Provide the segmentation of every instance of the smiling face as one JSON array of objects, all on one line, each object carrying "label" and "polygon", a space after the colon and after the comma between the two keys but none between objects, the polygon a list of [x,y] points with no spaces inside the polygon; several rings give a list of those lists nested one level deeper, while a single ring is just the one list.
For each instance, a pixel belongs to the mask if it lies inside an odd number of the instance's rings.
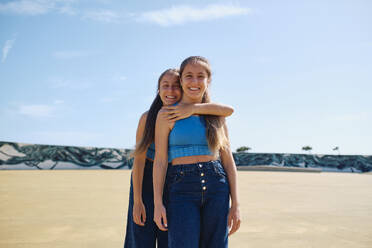
[{"label": "smiling face", "polygon": [[205,92],[208,87],[210,79],[209,75],[203,62],[197,62],[195,63],[188,63],[185,67],[182,73],[181,78],[181,83],[183,91],[184,97],[183,95],[183,100],[189,102],[201,102]]},{"label": "smiling face", "polygon": [[161,79],[159,85],[159,95],[162,101],[164,106],[172,105],[177,102],[181,99],[182,93],[181,88],[179,82],[179,77],[175,73],[169,72],[168,71]]}]

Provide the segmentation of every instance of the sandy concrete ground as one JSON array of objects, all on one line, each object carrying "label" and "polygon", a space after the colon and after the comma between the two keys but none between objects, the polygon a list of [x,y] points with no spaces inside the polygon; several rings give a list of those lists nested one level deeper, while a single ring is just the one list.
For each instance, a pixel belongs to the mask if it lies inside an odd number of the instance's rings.
[{"label": "sandy concrete ground", "polygon": [[[239,177],[241,202],[242,226],[238,233],[230,237],[230,247],[251,247],[264,248],[268,247],[289,248],[325,247],[330,248],[353,248],[372,247],[372,175],[337,173],[254,172],[248,171],[239,171]],[[123,247],[129,185],[130,170],[103,170],[95,171],[87,170],[63,171],[0,171],[0,248],[107,248]]]}]

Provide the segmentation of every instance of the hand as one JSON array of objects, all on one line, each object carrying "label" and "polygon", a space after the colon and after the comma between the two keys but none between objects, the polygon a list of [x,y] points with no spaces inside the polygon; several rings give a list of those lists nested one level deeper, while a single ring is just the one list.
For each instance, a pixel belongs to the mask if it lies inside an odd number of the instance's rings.
[{"label": "hand", "polygon": [[133,220],[137,225],[144,226],[146,221],[146,212],[145,207],[142,201],[138,203],[134,203],[133,208]]},{"label": "hand", "polygon": [[154,210],[154,221],[157,225],[159,229],[163,231],[167,231],[167,223],[166,210],[163,205],[164,204],[159,204],[161,205],[155,205]]},{"label": "hand", "polygon": [[192,115],[194,114],[194,105],[192,104],[179,104],[176,106],[165,106],[162,108],[166,111],[167,117],[167,119],[174,122],[178,120],[187,118]]},{"label": "hand", "polygon": [[240,227],[241,220],[240,217],[240,211],[238,206],[231,206],[231,207],[229,211],[228,218],[229,236],[236,232]]}]

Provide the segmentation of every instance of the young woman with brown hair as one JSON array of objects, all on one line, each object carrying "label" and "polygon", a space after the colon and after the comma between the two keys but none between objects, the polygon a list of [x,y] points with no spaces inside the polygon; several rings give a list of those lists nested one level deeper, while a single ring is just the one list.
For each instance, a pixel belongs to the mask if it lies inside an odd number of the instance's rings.
[{"label": "young woman with brown hair", "polygon": [[161,114],[166,120],[173,121],[187,117],[193,114],[211,113],[216,115],[227,116],[231,115],[233,111],[231,107],[219,104],[210,103],[206,104],[189,104],[176,107],[164,108],[170,106],[177,102],[181,99],[182,93],[179,81],[179,71],[175,69],[168,69],[159,76],[157,94],[149,110],[142,115],[138,125],[136,137],[136,148],[133,154],[134,160],[132,172],[130,194],[128,210],[126,234],[124,248],[155,248],[157,243],[157,247],[162,248],[168,247],[167,238],[167,232],[159,230],[153,220],[154,203],[153,198],[153,182],[152,178],[153,162],[155,154],[154,138],[155,134],[155,123],[159,110],[163,108]]}]

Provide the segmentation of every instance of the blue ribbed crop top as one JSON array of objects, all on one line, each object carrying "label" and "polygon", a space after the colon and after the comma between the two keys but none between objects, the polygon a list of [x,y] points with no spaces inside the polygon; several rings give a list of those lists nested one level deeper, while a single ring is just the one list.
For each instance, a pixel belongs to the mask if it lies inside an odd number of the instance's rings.
[{"label": "blue ribbed crop top", "polygon": [[208,146],[206,135],[206,130],[205,121],[203,116],[190,116],[190,117],[176,121],[173,128],[169,134],[168,145],[168,161],[171,161],[175,158],[180,157],[202,155],[213,155]]},{"label": "blue ribbed crop top", "polygon": [[148,148],[146,155],[146,157],[151,159],[154,160],[155,156],[155,144],[153,143],[152,142]]}]

